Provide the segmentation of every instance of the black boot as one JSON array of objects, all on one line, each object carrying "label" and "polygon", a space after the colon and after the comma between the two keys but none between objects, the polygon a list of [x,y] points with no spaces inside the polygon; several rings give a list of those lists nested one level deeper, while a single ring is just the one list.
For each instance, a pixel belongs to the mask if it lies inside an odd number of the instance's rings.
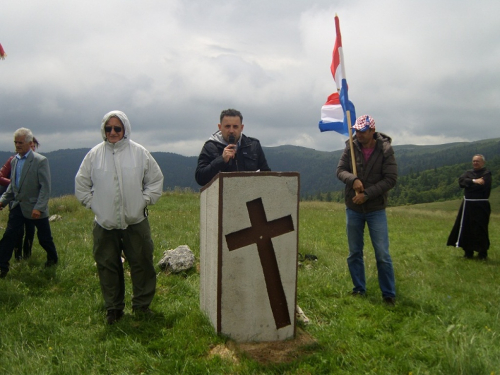
[{"label": "black boot", "polygon": [[485,260],[487,259],[487,251],[479,251],[478,258],[478,259]]},{"label": "black boot", "polygon": [[115,309],[111,309],[107,311],[107,317],[106,315],[107,324],[111,325],[118,321],[122,318],[124,314],[123,310]]},{"label": "black boot", "polygon": [[464,250],[464,258],[469,259],[473,259],[473,255],[474,253],[475,252],[471,251]]}]

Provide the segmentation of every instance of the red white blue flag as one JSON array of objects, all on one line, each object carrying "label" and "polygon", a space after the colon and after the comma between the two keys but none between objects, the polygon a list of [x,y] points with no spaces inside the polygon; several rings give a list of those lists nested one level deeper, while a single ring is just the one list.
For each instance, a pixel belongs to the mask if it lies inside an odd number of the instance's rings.
[{"label": "red white blue flag", "polygon": [[326,103],[322,106],[321,113],[321,120],[319,126],[320,131],[335,131],[344,135],[349,136],[346,112],[348,109],[351,113],[351,118],[356,119],[354,104],[348,100],[348,93],[342,47],[342,43],[338,16],[335,16],[336,34],[336,39],[333,52],[331,67],[331,72],[337,87],[337,91],[329,96]]},{"label": "red white blue flag", "polygon": [[7,55],[4,50],[1,44],[0,45],[0,59],[5,59],[5,58]]}]

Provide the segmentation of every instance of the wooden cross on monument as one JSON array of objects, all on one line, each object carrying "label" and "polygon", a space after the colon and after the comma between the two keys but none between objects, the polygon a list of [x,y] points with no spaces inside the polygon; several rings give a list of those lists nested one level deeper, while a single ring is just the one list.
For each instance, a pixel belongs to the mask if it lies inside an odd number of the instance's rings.
[{"label": "wooden cross on monument", "polygon": [[274,319],[278,329],[290,325],[291,321],[286,298],[272,241],[272,238],[294,231],[293,221],[291,215],[276,219],[268,222],[261,197],[246,203],[251,225],[250,227],[225,235],[228,248],[231,251],[253,244],[257,245],[258,252],[263,271],[266,286]]}]

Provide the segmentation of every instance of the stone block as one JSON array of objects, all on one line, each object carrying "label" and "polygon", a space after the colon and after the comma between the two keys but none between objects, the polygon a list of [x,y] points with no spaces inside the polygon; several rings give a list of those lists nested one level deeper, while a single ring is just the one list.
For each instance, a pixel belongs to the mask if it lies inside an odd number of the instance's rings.
[{"label": "stone block", "polygon": [[200,306],[209,318],[217,332],[226,335],[239,342],[284,340],[295,336],[295,314],[297,279],[299,174],[295,172],[237,172],[233,173],[220,173],[202,189],[200,197]]}]

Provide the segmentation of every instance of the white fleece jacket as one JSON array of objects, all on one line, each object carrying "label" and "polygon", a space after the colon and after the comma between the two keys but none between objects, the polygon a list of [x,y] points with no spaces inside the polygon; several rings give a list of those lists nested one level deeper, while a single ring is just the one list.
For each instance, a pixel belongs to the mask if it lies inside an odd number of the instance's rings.
[{"label": "white fleece jacket", "polygon": [[[145,219],[145,206],[154,204],[161,197],[163,185],[163,175],[156,161],[144,147],[130,139],[131,133],[130,123],[126,115],[120,111],[111,111],[104,116],[101,126],[101,133],[104,141],[90,150],[83,160],[75,179],[75,194],[78,200],[85,206],[93,210],[96,222],[105,229],[125,229],[130,225],[137,224]],[[107,141],[104,127],[110,117],[118,117],[123,124],[125,131],[124,138],[113,144]]]}]

